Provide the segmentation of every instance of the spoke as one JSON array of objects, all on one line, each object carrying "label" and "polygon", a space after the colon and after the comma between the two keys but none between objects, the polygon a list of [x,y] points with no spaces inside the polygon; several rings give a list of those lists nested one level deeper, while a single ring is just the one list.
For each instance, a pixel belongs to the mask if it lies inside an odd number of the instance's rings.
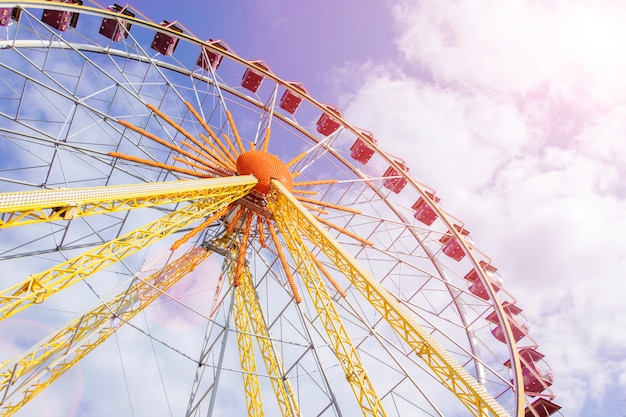
[{"label": "spoke", "polygon": [[[189,361],[191,395],[187,411],[189,417],[236,410],[241,414],[289,417],[356,414],[360,405],[365,415],[441,414],[467,407],[465,414],[488,417],[531,414],[553,396],[549,379],[534,371],[536,343],[525,326],[497,301],[517,302],[505,288],[495,288],[482,263],[492,264],[488,255],[471,248],[454,226],[463,224],[438,206],[434,191],[410,177],[400,158],[384,152],[372,134],[352,125],[334,106],[317,101],[298,83],[289,82],[262,65],[239,56],[222,41],[202,41],[180,23],[152,22],[133,8],[28,0],[7,5],[6,38],[0,41],[0,73],[3,83],[0,136],[4,157],[0,169],[0,237],[5,284],[0,284],[0,326],[11,326],[23,316],[40,316],[76,292],[97,298],[93,308],[106,301],[110,311],[75,312],[58,310],[72,321],[62,334],[51,330],[40,343],[16,340],[17,358],[0,358],[0,416],[7,415],[2,405],[24,403],[46,385],[70,376],[60,368],[72,365],[100,342],[101,332],[134,319],[121,314],[147,305],[132,279],[158,280],[149,272],[134,274],[149,252],[164,250],[187,252],[196,244],[225,258],[215,291],[211,286],[205,318],[209,322],[204,339],[188,327],[201,352],[198,359],[180,351]],[[287,191],[273,189],[265,182],[255,190],[238,182],[249,150],[277,157],[275,163],[254,162],[254,175],[283,173]],[[166,385],[177,383],[182,370],[155,357],[157,376],[151,383],[167,398]],[[131,411],[157,407],[151,395],[135,395],[133,381],[123,374]],[[101,298],[96,293],[119,275],[128,277],[125,292]],[[66,31],[47,19],[58,14],[79,19],[79,25]],[[514,338],[527,337],[532,362],[521,358]],[[544,387],[525,391],[522,371],[532,373]],[[367,167],[389,166],[389,174],[367,175]],[[176,415],[188,404],[166,401]],[[494,340],[495,324],[501,327],[505,343]],[[442,241],[450,234],[460,246],[456,249]],[[257,85],[248,89],[250,76]]]},{"label": "spoke", "polygon": [[286,215],[285,207],[281,203],[276,201],[271,206],[276,222],[279,228],[294,261],[296,268],[306,287],[329,337],[331,346],[337,357],[365,416],[386,416],[381,402],[366,371],[328,291],[322,280],[316,265],[299,232],[297,224],[292,216]]},{"label": "spoke", "polygon": [[0,403],[0,415],[10,416],[65,372],[103,342],[121,326],[132,318],[207,258],[210,252],[201,247],[196,247],[175,261],[168,264],[163,268],[144,279],[133,278],[122,286],[123,290],[113,297],[72,321],[61,330],[30,350],[22,357],[0,364],[0,391],[2,395]]},{"label": "spoke", "polygon": [[25,280],[0,292],[0,319],[4,319],[35,304],[43,302],[46,298],[79,281],[117,262],[176,231],[211,213],[219,210],[247,193],[257,182],[249,177],[236,184],[236,180],[221,188],[221,192],[208,199],[200,200],[171,213],[147,225],[119,237],[45,271],[31,276]]},{"label": "spoke", "polygon": [[[264,416],[259,379],[258,374],[252,335],[250,317],[245,306],[251,302],[250,296],[256,296],[238,285],[234,290],[234,295],[235,299],[233,309],[233,317],[235,325],[238,347],[247,406],[248,410],[248,416]],[[231,262],[229,273],[231,282],[235,280],[236,268]]]},{"label": "spoke", "polygon": [[343,274],[350,280],[352,284],[386,320],[390,325],[408,344],[419,357],[423,359],[443,385],[452,391],[475,416],[509,416],[508,412],[431,336],[395,298],[336,241],[310,213],[277,181],[272,181],[274,193],[269,204],[275,216],[283,222],[298,225],[299,230],[330,259]]},{"label": "spoke", "polygon": [[[199,199],[209,199],[224,192],[224,186],[233,182],[232,178],[225,179],[208,179],[177,181],[162,183],[132,184],[127,185],[66,189],[44,190],[0,193],[0,228],[34,223],[73,219],[86,216],[161,205]],[[235,181],[240,182],[240,178]]]}]

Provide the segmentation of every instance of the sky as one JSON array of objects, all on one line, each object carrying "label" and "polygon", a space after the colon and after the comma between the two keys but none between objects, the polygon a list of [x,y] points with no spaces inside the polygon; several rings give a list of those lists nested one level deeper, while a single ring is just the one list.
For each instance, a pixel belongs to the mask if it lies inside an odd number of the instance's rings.
[{"label": "sky", "polygon": [[429,1],[425,0],[300,2],[273,0],[259,3],[239,1],[186,1],[187,8],[171,9],[166,1],[133,2],[152,19],[176,18],[199,37],[223,38],[240,56],[265,60],[281,78],[303,82],[312,95],[323,102],[338,104],[349,122],[373,131],[382,149],[405,158],[414,178],[438,191],[445,209],[464,221],[478,247],[492,258],[530,323],[532,332],[555,375],[554,391],[564,414],[572,417],[618,415],[626,393],[626,331],[626,314],[623,307],[626,263],[626,103],[626,4],[620,1],[544,0],[502,2],[486,0]]},{"label": "sky", "polygon": [[626,313],[621,302],[626,285],[622,276],[626,266],[626,183],[622,178],[626,172],[626,6],[622,1],[545,0],[510,1],[468,0],[445,1],[323,0],[312,2],[269,0],[265,2],[186,0],[180,8],[165,0],[134,0],[131,4],[153,20],[178,20],[199,38],[221,38],[243,58],[264,60],[283,79],[303,82],[313,97],[339,106],[348,121],[373,132],[381,148],[405,159],[414,179],[435,189],[446,210],[463,220],[478,248],[491,257],[530,323],[532,333],[555,375],[553,390],[565,416],[619,416],[621,403],[626,401],[626,331]]}]

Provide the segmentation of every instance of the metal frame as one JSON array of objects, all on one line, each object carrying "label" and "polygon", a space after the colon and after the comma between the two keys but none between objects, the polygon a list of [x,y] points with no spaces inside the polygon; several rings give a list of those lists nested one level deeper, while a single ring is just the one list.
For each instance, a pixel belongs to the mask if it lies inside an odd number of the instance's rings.
[{"label": "metal frame", "polygon": [[[223,133],[237,136],[237,144],[243,153],[244,149],[233,119],[242,111],[227,98],[223,92],[245,103],[243,109],[253,111],[257,116],[259,121],[255,135],[255,142],[259,137],[259,128],[267,124],[267,132],[272,126],[272,137],[286,127],[291,132],[310,142],[311,157],[293,166],[293,172],[299,172],[298,168],[313,163],[317,164],[328,156],[332,157],[341,171],[345,170],[346,175],[341,174],[340,178],[350,177],[351,184],[321,185],[306,188],[313,193],[318,193],[317,198],[337,202],[337,190],[343,193],[339,198],[347,206],[351,198],[351,194],[355,194],[354,201],[372,208],[365,213],[353,214],[338,212],[333,207],[320,209],[330,215],[324,214],[321,218],[328,218],[331,224],[336,223],[342,225],[334,233],[347,251],[352,252],[353,256],[365,259],[384,256],[395,260],[396,265],[384,270],[377,278],[394,292],[393,296],[401,300],[403,305],[427,325],[427,331],[450,342],[442,350],[454,348],[455,354],[474,367],[474,371],[481,383],[496,385],[495,391],[501,394],[515,392],[515,404],[509,406],[519,415],[523,415],[524,405],[523,387],[518,384],[521,379],[520,366],[515,343],[512,339],[510,327],[499,301],[479,265],[481,254],[472,248],[464,247],[469,262],[476,270],[480,279],[486,282],[491,301],[486,303],[472,298],[468,291],[460,285],[462,276],[458,268],[450,268],[447,262],[441,262],[436,240],[448,229],[458,239],[458,234],[452,226],[454,221],[443,209],[428,200],[440,218],[439,229],[421,227],[410,220],[410,213],[399,203],[393,202],[388,192],[378,186],[380,178],[363,173],[360,168],[345,157],[343,151],[332,142],[340,135],[347,133],[363,139],[362,132],[341,118],[337,121],[343,126],[336,135],[329,139],[319,139],[315,133],[301,126],[294,117],[286,116],[274,107],[278,87],[290,89],[302,96],[309,105],[321,112],[326,112],[326,107],[305,93],[295,90],[275,75],[268,71],[262,74],[272,83],[267,101],[256,96],[252,96],[235,87],[225,85],[212,68],[207,72],[197,71],[185,66],[173,57],[160,59],[149,55],[149,51],[141,46],[139,39],[135,39],[131,32],[128,42],[134,49],[123,51],[99,45],[75,44],[49,29],[51,41],[47,45],[50,49],[48,53],[53,49],[72,51],[96,68],[97,64],[88,57],[89,53],[107,54],[111,62],[122,70],[115,59],[124,59],[119,65],[126,65],[130,62],[143,62],[164,80],[168,80],[167,73],[171,72],[187,77],[196,84],[194,88],[203,88],[204,84],[208,90],[201,96],[195,91],[199,114],[204,114],[203,104],[213,99],[216,103],[207,121],[216,127],[219,136]],[[125,227],[130,225],[129,208],[149,207],[154,203],[155,208],[167,203],[177,204],[178,201],[199,199],[190,195],[186,197],[160,195],[155,201],[154,197],[147,197],[143,202],[131,200],[141,194],[137,192],[129,197],[120,195],[112,199],[105,198],[100,201],[93,201],[82,206],[74,205],[75,194],[68,192],[61,192],[62,198],[43,205],[27,208],[21,206],[12,208],[2,219],[10,219],[2,225],[7,227],[27,219],[34,226],[38,223],[51,223],[52,229],[50,236],[62,235],[61,242],[57,247],[60,254],[64,249],[93,246],[94,244],[71,240],[72,226],[71,219],[83,219],[83,215],[96,212],[114,219],[115,223],[111,226],[120,231],[116,233],[120,236]],[[109,179],[114,172],[122,172],[130,177],[151,181],[155,178],[159,181],[174,177],[184,179],[185,175],[174,174],[165,167],[149,169],[133,163],[124,164],[115,162],[105,153],[90,148],[88,143],[81,145],[66,141],[70,137],[68,132],[59,137],[49,134],[43,130],[31,130],[32,136],[26,140],[48,144],[55,154],[54,160],[57,160],[57,150],[73,150],[72,154],[85,160],[94,160],[103,165],[112,164],[109,172],[102,172],[103,178]],[[488,312],[489,308],[495,308],[496,313],[505,327],[506,346],[513,361],[514,373],[513,384],[509,381],[507,375],[501,376],[494,363],[482,362],[480,349],[490,349],[487,341],[482,341],[474,335],[484,332],[485,324],[480,321]],[[87,252],[81,260],[75,257],[74,262],[84,263],[84,267],[79,267],[73,276],[59,274],[62,278],[58,283],[41,285],[44,276],[36,275],[20,283],[16,293],[6,294],[5,301],[14,296],[28,295],[28,302],[40,302],[49,295],[62,289],[67,284],[76,282],[74,277],[85,276],[101,269],[99,267],[87,266],[90,262],[95,265],[94,257],[90,257],[90,252],[102,256],[96,248]],[[153,112],[146,112],[142,105],[131,104],[132,111],[142,116],[137,116],[140,122],[132,121],[137,126],[147,130],[155,121],[165,132],[168,125],[157,117],[159,111],[175,118],[179,126],[195,119],[186,116],[194,107],[185,101],[186,107],[181,107],[170,112],[169,103],[164,99],[159,101]],[[8,5],[26,4],[30,7],[39,8],[56,8],[63,10],[79,11],[87,15],[115,17],[123,18],[144,29],[155,30],[166,33],[174,33],[152,22],[146,22],[139,18],[128,18],[97,9],[81,7],[60,3],[37,1],[26,2],[1,2]],[[103,123],[116,134],[121,134],[139,150],[146,159],[158,161],[172,157],[172,152],[165,154],[161,153],[141,138],[127,133],[115,123],[108,120],[107,113],[96,108],[90,108],[93,113],[102,117]],[[320,282],[314,271],[318,269],[312,266],[310,255],[303,251],[305,245],[287,237],[290,256],[294,260],[300,258],[299,265],[309,265],[305,268],[297,268],[306,283]],[[135,82],[132,73],[123,76],[126,82],[118,85],[119,91],[136,98],[137,103],[144,103],[142,83],[147,81],[151,73],[146,70],[139,81]],[[452,389],[470,409],[480,410],[499,414],[499,409],[486,407],[480,399],[472,400],[471,387],[462,388],[457,392],[456,379]],[[440,356],[438,350],[423,351],[427,361],[440,371],[432,371],[445,380],[447,373],[460,371],[447,364],[442,364],[431,358]],[[409,269],[423,281],[419,288],[410,287],[410,292],[405,292],[400,285],[404,279],[401,272],[405,269]],[[252,64],[238,56],[234,52],[212,49],[242,68],[252,68]],[[240,323],[239,334],[248,333],[264,334],[263,326],[253,320],[247,323]],[[37,48],[45,44],[43,36],[38,42],[3,41],[1,45],[11,45],[19,53],[21,47]],[[425,196],[425,187],[414,180],[402,170],[398,170],[408,181],[413,196]],[[247,297],[252,297],[252,293],[242,289],[248,285],[244,282],[250,272],[247,267],[243,268],[243,259],[239,259],[240,269],[239,274],[244,279],[234,292],[242,293]],[[281,407],[286,414],[289,409],[286,404],[291,404],[291,411],[297,416],[298,408],[294,394],[284,394],[280,403],[286,405]],[[419,249],[424,252],[423,259],[432,261],[433,268],[425,268],[407,261],[410,257],[415,257]],[[5,138],[16,138],[24,133],[17,131],[27,126],[21,122],[15,126],[16,130],[3,128],[0,133]],[[383,152],[375,144],[371,144],[380,160],[397,168],[394,157]],[[41,89],[55,91],[35,76],[23,74],[25,81]],[[382,209],[389,211],[397,219],[397,223],[382,222],[380,217],[370,214]],[[198,40],[193,35],[183,34],[178,37],[192,45],[214,48],[208,44]],[[11,182],[17,186],[24,185],[38,188],[42,185],[27,179],[22,181],[18,178],[9,178],[7,184]],[[184,102],[183,91],[178,92],[176,84],[163,83],[164,91],[170,91]],[[272,364],[271,355],[262,354],[271,376],[280,361],[275,355],[276,364]],[[94,235],[106,242],[106,229],[97,227],[95,223],[85,223],[94,229]],[[375,243],[373,247],[363,246],[351,238],[349,233],[354,233],[364,239]],[[20,252],[9,252],[5,255],[0,254],[0,259],[9,259],[29,253],[36,254],[27,250]],[[442,288],[450,294],[445,304],[438,304],[437,294]],[[372,304],[383,303],[378,306],[388,319],[393,315],[387,310],[383,301],[371,298]],[[259,257],[263,251],[253,240],[248,253]],[[456,341],[456,329],[462,329],[470,344]],[[262,340],[270,340],[269,336],[256,336],[262,351],[271,352],[270,346],[263,345]],[[113,252],[105,256],[109,265],[124,258]],[[412,239],[419,244],[418,250],[407,246],[405,251],[402,247],[403,242]],[[365,289],[356,282],[348,283],[347,292]],[[164,226],[173,232],[175,228],[181,229],[190,223],[180,223],[177,227],[165,221]],[[177,134],[168,133],[162,138],[172,143],[178,141]],[[317,316],[310,320],[320,320],[324,315],[331,317],[322,309],[317,309]],[[256,313],[245,310],[247,305],[237,305],[252,318]],[[63,175],[66,186],[71,186],[71,175]],[[66,126],[71,126],[71,117],[76,117],[73,112],[64,122]],[[133,242],[119,252],[135,250]],[[32,197],[45,195],[46,190],[33,192]],[[445,321],[453,327],[446,330],[439,327]],[[86,66],[80,69],[80,78],[90,69]],[[343,275],[354,278],[348,270],[339,269]],[[254,277],[256,285],[268,277]],[[71,99],[72,92],[68,90],[64,92],[66,99]],[[314,298],[325,299],[330,295],[316,294]],[[170,210],[185,210],[177,208],[160,209],[171,215]],[[344,345],[337,342],[334,350],[341,350]],[[425,302],[421,297],[430,294],[432,298]],[[133,266],[122,263],[129,271],[133,271]],[[208,211],[195,217],[199,221]],[[52,75],[44,73],[51,81],[55,81]],[[364,408],[377,409],[375,405],[364,406]],[[370,393],[359,398],[373,398]],[[81,102],[80,106],[88,108],[89,104]],[[44,188],[60,184],[43,184]],[[251,239],[258,238],[253,229]],[[323,260],[327,267],[332,264],[327,260]],[[513,297],[504,292],[505,299]],[[267,330],[271,330],[272,323],[268,323]],[[97,94],[105,93],[104,87]],[[280,275],[271,279],[281,280]],[[145,246],[153,241],[145,240]],[[203,224],[201,232],[208,224]],[[342,315],[338,312],[333,317]],[[274,383],[275,377],[269,378]],[[275,395],[279,393],[276,386]],[[4,63],[1,68],[7,69]],[[52,172],[51,164],[48,173]],[[354,349],[359,350],[359,344]],[[264,147],[269,144],[266,140]],[[332,403],[336,405],[334,397]],[[271,103],[268,109],[267,103]]]}]

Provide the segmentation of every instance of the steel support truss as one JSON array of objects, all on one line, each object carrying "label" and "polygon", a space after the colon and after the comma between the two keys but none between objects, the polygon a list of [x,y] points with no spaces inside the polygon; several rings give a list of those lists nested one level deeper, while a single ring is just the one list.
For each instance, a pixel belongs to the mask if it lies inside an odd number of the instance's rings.
[{"label": "steel support truss", "polygon": [[360,293],[386,320],[397,333],[427,365],[442,384],[455,394],[474,416],[495,416],[502,417],[509,416],[508,412],[451,356],[377,280],[368,271],[358,264],[357,260],[342,247],[312,215],[302,206],[279,181],[272,181],[273,190],[269,205],[276,216],[280,216],[285,223],[297,225],[299,231],[328,257]]},{"label": "steel support truss", "polygon": [[[260,353],[264,361],[281,413],[282,417],[298,417],[300,414],[298,403],[290,383],[286,376],[283,364],[271,339],[258,297],[254,288],[249,268],[246,266],[242,269],[241,284],[235,290],[240,296],[243,302],[242,308],[239,311],[247,316],[253,334],[255,334]],[[233,275],[235,271],[233,266],[230,271]],[[240,353],[243,346],[240,343]],[[235,308],[237,305],[237,298],[235,301]]]},{"label": "steel support truss", "polygon": [[0,193],[0,228],[16,226],[35,223],[68,220],[86,216],[175,203],[192,200],[212,199],[227,182],[233,180],[202,179],[165,182],[78,188],[66,188]]},{"label": "steel support truss", "polygon": [[[251,330],[250,316],[245,306],[252,301],[255,294],[248,291],[240,285],[235,287],[233,296],[235,297],[232,312],[235,325],[238,348],[247,407],[249,417],[262,417],[264,414],[260,385],[257,368],[256,359]],[[229,272],[231,284],[234,282],[235,268],[232,264]]]},{"label": "steel support truss", "polygon": [[297,223],[293,221],[293,216],[288,215],[289,208],[284,207],[278,200],[270,206],[277,224],[294,261],[296,270],[302,279],[329,338],[330,344],[340,363],[362,411],[365,416],[374,416],[379,417],[386,416],[384,409],[357,351],[352,342],[330,295],[322,279],[310,252],[307,248],[299,232]]},{"label": "steel support truss", "polygon": [[26,352],[23,356],[0,364],[0,416],[11,416],[32,398],[43,390],[95,348],[101,344],[122,325],[127,322],[205,260],[210,252],[201,247],[196,247],[175,261],[168,264],[163,268],[144,279],[135,277],[121,287],[122,291],[70,322],[62,329]]},{"label": "steel support truss", "polygon": [[204,217],[212,212],[217,211],[248,193],[257,182],[253,176],[236,177],[212,179],[215,187],[210,187],[210,194],[142,227],[92,249],[78,256],[40,273],[32,275],[23,281],[0,292],[0,321],[37,303],[43,302],[46,298],[79,281],[115,263],[174,232]]},{"label": "steel support truss", "polygon": [[[241,269],[239,286],[234,286],[234,279],[237,269],[236,260],[230,258],[229,250],[223,249],[229,246],[229,239],[215,239],[218,246],[208,245],[209,250],[215,251],[225,257],[223,269],[228,276],[231,287],[229,291],[232,297],[228,315],[235,324],[235,328],[248,414],[252,416],[263,416],[265,413],[262,402],[258,370],[253,341],[255,340],[262,358],[279,407],[283,417],[300,417],[299,405],[277,349],[272,340],[248,266],[246,265]],[[201,376],[197,373],[189,406],[186,415],[195,415],[202,400],[212,391],[208,414],[211,415],[212,405],[217,389],[219,376],[215,375],[215,380],[209,389],[201,397],[200,401],[194,403],[198,382]],[[221,362],[226,344],[225,340],[230,330],[228,324],[222,331],[222,350],[219,356]],[[200,363],[208,354],[208,340],[205,336],[205,342],[201,356]]]}]

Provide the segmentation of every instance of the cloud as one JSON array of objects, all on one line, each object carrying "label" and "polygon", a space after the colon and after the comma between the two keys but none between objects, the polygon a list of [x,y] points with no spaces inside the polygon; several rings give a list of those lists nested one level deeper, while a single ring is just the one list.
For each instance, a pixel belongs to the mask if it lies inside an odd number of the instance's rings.
[{"label": "cloud", "polygon": [[[372,63],[344,68],[344,77],[350,77],[344,111],[350,121],[374,132],[382,148],[406,160],[415,178],[437,189],[446,208],[466,221],[479,248],[491,256],[505,279],[505,288],[513,294],[531,322],[531,331],[555,372],[557,402],[565,407],[567,415],[580,415],[583,408],[606,397],[613,380],[626,387],[625,336],[618,330],[626,327],[622,296],[625,251],[623,174],[626,160],[625,132],[626,60],[620,40],[624,40],[623,6],[604,1],[510,1],[464,0],[445,3],[429,1],[400,2],[394,9],[398,34],[398,46],[406,61],[382,66]],[[83,364],[102,376],[85,388],[86,396],[102,393],[100,385],[115,388],[116,399],[99,398],[112,408],[127,409],[125,388],[113,374],[121,372],[118,357],[123,356],[127,374],[136,379],[133,390],[147,380],[158,380],[159,369],[154,361],[146,364],[145,353],[153,348],[146,337],[131,329],[119,333],[124,356],[114,342],[104,346]],[[180,311],[164,301],[145,311],[152,329],[186,345],[195,315]],[[179,297],[196,306],[185,295],[204,291],[199,275],[177,289]],[[165,375],[180,377],[176,355],[169,352],[175,360],[159,361]],[[186,404],[186,394],[175,389],[170,396],[173,404]],[[130,114],[131,104],[117,103],[116,114]],[[141,390],[140,397],[163,399],[160,392]],[[147,401],[153,413],[164,409],[163,401]],[[83,402],[81,411],[92,414],[96,403]],[[18,350],[6,342],[0,350]],[[372,167],[380,172],[387,167]]]},{"label": "cloud", "polygon": [[463,1],[448,2],[399,2],[394,8],[398,46],[406,61],[346,68],[336,74],[363,74],[345,83],[350,90],[343,108],[348,119],[374,133],[382,149],[406,159],[414,178],[437,190],[445,208],[465,221],[480,250],[491,256],[505,279],[505,287],[516,299],[531,323],[531,332],[554,371],[556,400],[571,417],[599,409],[611,391],[612,381],[624,381],[626,337],[615,330],[626,327],[626,314],[622,308],[623,276],[626,261],[624,168],[626,161],[626,88],[625,27],[620,23],[626,15],[624,5],[613,2]]},{"label": "cloud", "polygon": [[[610,111],[604,112],[598,116],[595,124],[589,127],[579,135],[575,139],[574,143],[581,153],[602,162],[602,163],[612,167],[621,175],[623,174],[626,166],[626,141],[624,141],[624,134],[626,131],[626,100],[618,106],[613,107]],[[626,191],[623,184],[616,179],[612,185],[613,187],[611,191],[619,196],[623,196]]]},{"label": "cloud", "polygon": [[[626,64],[626,59],[620,50],[626,31],[621,19],[626,11],[624,5],[613,1],[523,1],[499,2],[491,0],[470,1],[463,0],[444,3],[432,1],[411,2],[402,0],[393,8],[399,33],[397,44],[409,62],[425,66],[440,80],[507,92],[524,93],[547,81],[551,81],[553,91],[562,95],[575,94],[580,88],[599,98],[608,98],[617,83],[623,89],[626,83],[621,75]],[[591,80],[593,85],[577,85],[580,80]]]},{"label": "cloud", "polygon": [[346,110],[346,117],[357,125],[371,129],[378,137],[382,149],[416,163],[409,165],[412,170],[435,187],[439,186],[454,187],[459,185],[459,178],[452,175],[438,175],[442,172],[458,173],[462,170],[465,185],[470,184],[472,188],[480,188],[492,182],[499,167],[516,156],[528,142],[530,133],[523,118],[509,98],[480,94],[467,94],[433,85],[406,76],[396,77],[373,73],[372,77],[366,80]]}]

